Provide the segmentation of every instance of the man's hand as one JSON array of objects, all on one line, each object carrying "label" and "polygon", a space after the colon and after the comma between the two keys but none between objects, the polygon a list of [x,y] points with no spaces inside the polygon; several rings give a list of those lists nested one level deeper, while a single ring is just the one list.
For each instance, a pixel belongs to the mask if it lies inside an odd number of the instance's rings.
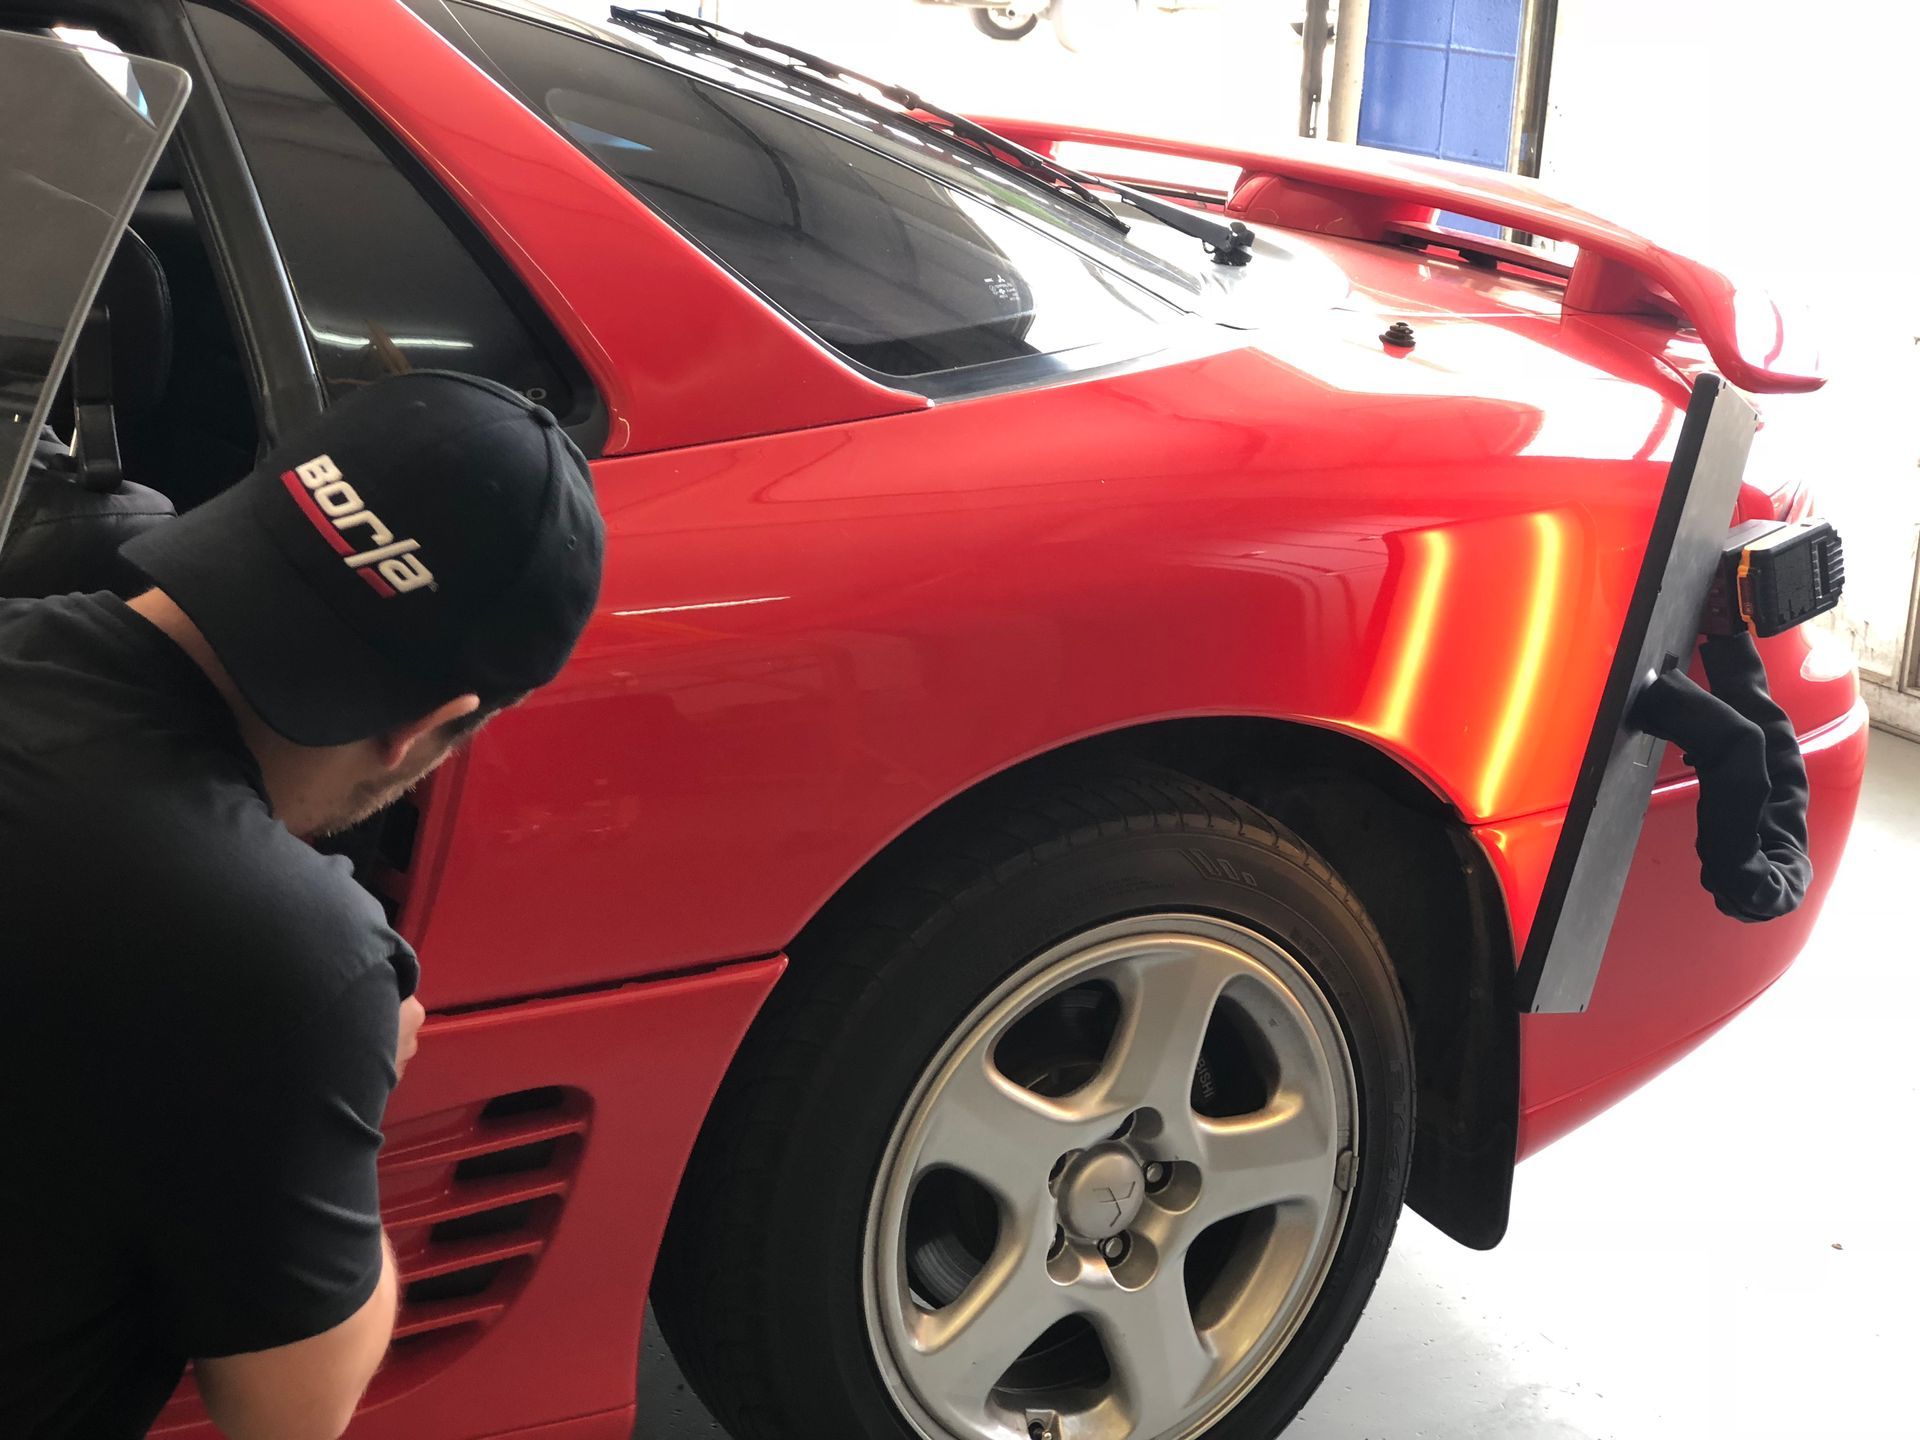
[{"label": "man's hand", "polygon": [[395,1064],[396,1076],[403,1076],[408,1063],[416,1053],[418,1032],[425,1017],[424,1008],[415,996],[409,996],[399,1005],[399,1024],[396,1045]]}]

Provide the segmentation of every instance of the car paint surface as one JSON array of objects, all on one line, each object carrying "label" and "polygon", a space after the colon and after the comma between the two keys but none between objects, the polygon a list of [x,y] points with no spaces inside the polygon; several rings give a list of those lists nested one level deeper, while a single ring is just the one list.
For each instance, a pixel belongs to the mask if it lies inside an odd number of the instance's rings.
[{"label": "car paint surface", "polygon": [[[1566,309],[1540,280],[1329,233],[1269,227],[1263,235],[1347,279],[1327,304],[1263,306],[1249,330],[1175,326],[1165,354],[1051,383],[935,403],[857,371],[812,341],[519,105],[396,0],[258,0],[257,7],[407,143],[479,223],[576,351],[609,411],[609,439],[593,477],[609,530],[607,579],[594,621],[560,680],[496,722],[430,786],[410,867],[392,878],[402,928],[421,948],[433,1017],[389,1121],[396,1229],[435,1212],[435,1120],[533,1086],[578,1093],[561,1143],[578,1150],[538,1253],[516,1254],[505,1300],[466,1327],[396,1356],[352,1434],[429,1440],[523,1432],[567,1440],[625,1433],[646,1283],[680,1170],[723,1070],[808,918],[889,841],[984,778],[1082,739],[1158,722],[1231,715],[1330,729],[1375,747],[1448,806],[1493,859],[1517,939],[1529,925],[1702,349],[1667,320]],[[1852,666],[1800,630],[1764,643],[1775,692],[1809,743],[1816,895],[1792,920],[1748,928],[1717,915],[1693,873],[1690,778],[1670,755],[1590,1013],[1521,1020],[1523,1154],[1605,1107],[1750,1002],[1797,954],[1847,835],[1865,750]],[[1789,499],[1750,485],[1741,512],[1771,515]],[[1390,320],[1415,326],[1412,350],[1381,344]],[[161,1428],[192,1424],[183,1399]]]}]

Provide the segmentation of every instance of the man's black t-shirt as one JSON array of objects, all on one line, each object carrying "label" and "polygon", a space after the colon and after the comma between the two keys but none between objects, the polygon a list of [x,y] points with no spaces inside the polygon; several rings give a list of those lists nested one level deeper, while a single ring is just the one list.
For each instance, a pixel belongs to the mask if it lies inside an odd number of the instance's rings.
[{"label": "man's black t-shirt", "polygon": [[393,1071],[398,1001],[415,988],[415,958],[341,860],[314,852],[273,819],[255,766],[221,697],[184,651],[109,594],[0,603],[0,1095],[6,1115],[0,1177],[0,1437],[102,1440],[143,1434],[191,1359],[257,1351],[311,1337],[351,1317],[373,1292],[381,1267],[375,1164]]}]

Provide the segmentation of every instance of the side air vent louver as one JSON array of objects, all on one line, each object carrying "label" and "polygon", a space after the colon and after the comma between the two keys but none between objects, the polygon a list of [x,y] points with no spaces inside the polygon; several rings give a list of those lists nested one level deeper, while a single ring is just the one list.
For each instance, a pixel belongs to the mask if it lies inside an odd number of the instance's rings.
[{"label": "side air vent louver", "polygon": [[503,1311],[544,1248],[569,1187],[588,1126],[588,1102],[577,1092],[548,1087],[500,1097],[471,1109],[405,1123],[390,1134],[380,1167],[386,1219],[401,1271],[402,1303],[395,1333],[397,1347],[488,1324]]},{"label": "side air vent louver", "polygon": [[[590,1105],[583,1092],[543,1086],[399,1123],[389,1128],[379,1167],[384,1217],[400,1269],[401,1299],[392,1352],[369,1391],[368,1402],[417,1384],[503,1314],[540,1259],[567,1197],[589,1129]],[[154,1425],[161,1432],[205,1418],[191,1373]]]}]

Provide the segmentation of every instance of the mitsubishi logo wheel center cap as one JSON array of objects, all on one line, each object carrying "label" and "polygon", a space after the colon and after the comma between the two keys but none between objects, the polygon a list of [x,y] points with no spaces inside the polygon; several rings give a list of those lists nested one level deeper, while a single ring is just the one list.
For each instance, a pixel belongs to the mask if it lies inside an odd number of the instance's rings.
[{"label": "mitsubishi logo wheel center cap", "polygon": [[1146,1184],[1141,1165],[1127,1148],[1117,1147],[1093,1149],[1076,1158],[1061,1176],[1057,1192],[1059,1214],[1064,1228],[1080,1240],[1097,1243],[1122,1232],[1134,1221],[1145,1199]]}]

